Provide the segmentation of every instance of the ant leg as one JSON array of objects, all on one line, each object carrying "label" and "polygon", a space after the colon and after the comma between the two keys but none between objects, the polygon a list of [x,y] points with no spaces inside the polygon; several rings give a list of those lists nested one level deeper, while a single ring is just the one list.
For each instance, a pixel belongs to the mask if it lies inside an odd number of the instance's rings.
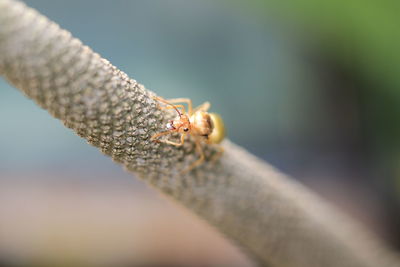
[{"label": "ant leg", "polygon": [[184,140],[186,135],[184,134],[181,135],[180,139],[180,143],[175,142],[168,140],[162,140],[156,138],[162,137],[160,136],[166,135],[172,133],[171,131],[163,131],[165,132],[161,132],[154,135],[149,139],[152,141],[157,141],[155,142],[165,143],[176,146],[182,146],[184,144]]},{"label": "ant leg", "polygon": [[205,143],[212,146],[218,150],[213,156],[212,156],[210,161],[213,162],[217,161],[223,154],[225,150],[224,149],[222,145],[218,144],[215,144],[211,143],[208,139],[204,142],[207,142]]},{"label": "ant leg", "polygon": [[187,98],[176,98],[174,99],[169,99],[165,101],[168,101],[170,103],[186,103],[188,106],[188,113],[190,117],[193,113],[193,107],[191,99]]},{"label": "ant leg", "polygon": [[220,145],[215,145],[215,146],[217,149],[218,150],[215,155],[212,156],[211,161],[214,162],[218,160],[223,154],[224,152],[224,148]]},{"label": "ant leg", "polygon": [[[171,108],[172,110],[172,108],[176,109],[178,107],[182,109],[182,112],[183,114],[186,113],[185,107],[182,105],[173,105],[171,101],[163,99],[164,98],[154,96],[153,98],[152,96],[153,99],[163,103],[170,106],[168,107]],[[190,109],[188,110],[191,110],[191,105],[188,105]]]},{"label": "ant leg", "polygon": [[201,146],[201,143],[199,139],[196,139],[195,142],[197,151],[200,155],[199,159],[198,159],[189,166],[188,168],[183,171],[182,170],[182,174],[184,174],[190,171],[196,167],[200,165],[204,162],[204,158],[205,158],[203,150]]},{"label": "ant leg", "polygon": [[[182,105],[176,105],[174,106],[178,109],[181,109],[182,114],[185,114],[185,107]],[[174,107],[172,106],[158,106],[159,109],[174,109]]]},{"label": "ant leg", "polygon": [[196,113],[194,112],[200,111],[204,111],[204,112],[208,111],[208,110],[211,106],[211,105],[208,101],[206,102],[205,102],[199,106],[195,108],[193,112]]},{"label": "ant leg", "polygon": [[163,140],[154,140],[164,135],[170,134],[170,131],[163,131],[165,132],[160,132],[156,134],[154,134],[150,139],[151,141],[155,141],[160,142]]},{"label": "ant leg", "polygon": [[184,140],[186,135],[185,134],[181,134],[180,141],[180,143],[175,142],[168,140],[158,140],[161,142],[176,146],[179,147],[177,146],[182,146],[184,144]]}]

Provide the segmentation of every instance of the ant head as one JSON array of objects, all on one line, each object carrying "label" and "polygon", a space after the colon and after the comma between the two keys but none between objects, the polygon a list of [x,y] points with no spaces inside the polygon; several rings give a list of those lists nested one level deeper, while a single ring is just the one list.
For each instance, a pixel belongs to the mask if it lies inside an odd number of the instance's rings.
[{"label": "ant head", "polygon": [[180,112],[178,108],[174,105],[169,103],[165,103],[171,106],[176,111],[178,115],[177,119],[173,120],[171,120],[167,123],[166,128],[168,131],[172,131],[182,133],[188,132],[190,128],[190,124],[189,117],[185,114]]},{"label": "ant head", "polygon": [[189,132],[190,128],[190,122],[188,117],[186,116],[188,115],[182,115],[182,116],[179,120],[178,126],[179,125],[177,128],[180,133],[185,133]]},{"label": "ant head", "polygon": [[186,115],[182,115],[182,116],[178,118],[175,120],[171,120],[166,124],[166,128],[167,130],[181,133],[185,133],[189,131],[190,129],[190,123],[188,118]]}]

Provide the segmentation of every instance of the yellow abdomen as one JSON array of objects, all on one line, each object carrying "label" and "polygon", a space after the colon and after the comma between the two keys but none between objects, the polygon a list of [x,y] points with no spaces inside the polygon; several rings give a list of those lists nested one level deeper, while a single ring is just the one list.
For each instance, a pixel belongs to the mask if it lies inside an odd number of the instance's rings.
[{"label": "yellow abdomen", "polygon": [[211,113],[208,115],[210,115],[212,126],[212,131],[210,135],[209,133],[208,140],[211,143],[219,144],[224,139],[225,135],[225,128],[224,123],[220,115],[219,115],[215,113]]}]

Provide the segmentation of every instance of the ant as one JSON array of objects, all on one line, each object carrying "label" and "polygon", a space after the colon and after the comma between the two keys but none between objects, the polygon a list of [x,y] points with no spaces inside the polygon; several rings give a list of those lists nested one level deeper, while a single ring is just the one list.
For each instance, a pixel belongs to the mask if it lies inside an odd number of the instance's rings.
[{"label": "ant", "polygon": [[[160,97],[152,97],[156,100],[167,105],[165,106],[159,106],[160,109],[174,109],[178,115],[175,120],[170,120],[166,125],[166,131],[160,132],[152,136],[150,140],[157,142],[161,142],[176,146],[178,147],[184,145],[185,137],[189,134],[194,137],[196,149],[200,157],[187,168],[183,173],[189,172],[194,168],[202,164],[205,157],[201,143],[204,142],[207,144],[217,144],[221,143],[225,136],[225,129],[222,117],[215,113],[209,113],[207,112],[210,107],[210,103],[206,102],[194,109],[192,107],[192,101],[188,98],[179,98],[166,100]],[[173,133],[180,133],[180,142],[175,142],[165,139],[160,139],[158,138],[164,135],[172,134]],[[223,153],[223,147],[218,146],[219,150],[218,157]],[[184,105],[180,104],[174,105],[174,103],[186,103],[188,108],[187,113]]]}]

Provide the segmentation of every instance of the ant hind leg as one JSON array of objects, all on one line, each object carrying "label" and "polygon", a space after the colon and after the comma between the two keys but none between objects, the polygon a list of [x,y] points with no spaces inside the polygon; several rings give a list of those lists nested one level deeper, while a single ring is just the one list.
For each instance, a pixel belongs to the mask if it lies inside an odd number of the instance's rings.
[{"label": "ant hind leg", "polygon": [[218,151],[212,156],[211,160],[212,162],[216,162],[223,154],[225,150],[224,149],[221,145],[215,145],[214,148],[215,146]]},{"label": "ant hind leg", "polygon": [[189,172],[196,167],[202,164],[203,163],[205,158],[203,148],[201,146],[200,140],[198,139],[196,139],[195,142],[197,152],[200,154],[200,157],[194,162],[186,169],[183,172],[182,170],[182,174],[188,173]]},{"label": "ant hind leg", "polygon": [[204,112],[208,111],[211,106],[211,105],[208,101],[206,102],[205,102],[199,106],[195,108],[193,112],[196,113],[194,112],[200,111],[204,111]]}]

